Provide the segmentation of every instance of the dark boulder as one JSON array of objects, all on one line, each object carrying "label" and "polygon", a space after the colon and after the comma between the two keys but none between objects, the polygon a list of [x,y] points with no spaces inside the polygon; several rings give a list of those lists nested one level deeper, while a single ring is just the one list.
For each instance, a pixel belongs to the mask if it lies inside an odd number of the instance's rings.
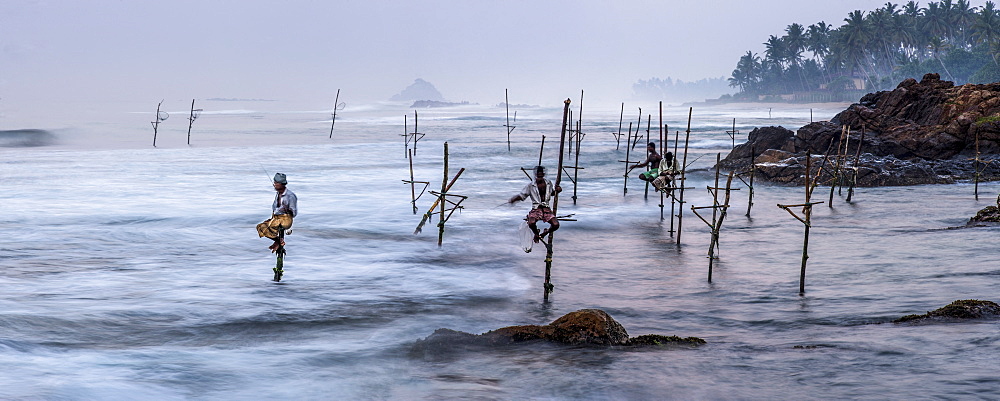
[{"label": "dark boulder", "polygon": [[452,352],[459,350],[471,350],[523,343],[544,342],[571,345],[628,346],[660,346],[670,344],[695,345],[705,344],[704,340],[694,337],[681,338],[676,336],[648,335],[630,338],[624,327],[604,311],[596,309],[582,309],[565,315],[547,325],[525,325],[504,327],[478,335],[447,329],[439,329],[427,338],[417,341],[410,350],[411,354],[416,356]]},{"label": "dark boulder", "polygon": [[907,315],[893,321],[893,323],[923,322],[932,321],[947,321],[977,319],[989,319],[1000,318],[1000,306],[994,302],[990,301],[974,300],[957,300],[946,306],[922,315]]},{"label": "dark boulder", "polygon": [[997,206],[989,206],[981,210],[967,222],[967,226],[994,226],[1000,224],[1000,196],[997,197]]}]

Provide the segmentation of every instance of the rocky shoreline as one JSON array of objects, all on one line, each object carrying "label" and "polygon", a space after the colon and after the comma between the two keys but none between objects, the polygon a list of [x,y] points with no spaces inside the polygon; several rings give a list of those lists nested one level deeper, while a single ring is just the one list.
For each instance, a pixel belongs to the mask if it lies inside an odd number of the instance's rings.
[{"label": "rocky shoreline", "polygon": [[768,181],[801,186],[805,174],[807,155],[812,155],[810,162],[814,174],[822,166],[821,184],[833,180],[839,164],[840,178],[853,181],[860,187],[953,183],[958,181],[975,179],[978,171],[980,181],[1000,180],[1000,83],[956,86],[950,81],[941,81],[937,74],[926,74],[920,82],[909,78],[899,84],[895,90],[868,94],[829,121],[811,123],[793,132],[783,127],[759,127],[750,132],[747,142],[738,146],[720,163],[720,167],[740,171],[747,171],[754,165],[757,177]]}]

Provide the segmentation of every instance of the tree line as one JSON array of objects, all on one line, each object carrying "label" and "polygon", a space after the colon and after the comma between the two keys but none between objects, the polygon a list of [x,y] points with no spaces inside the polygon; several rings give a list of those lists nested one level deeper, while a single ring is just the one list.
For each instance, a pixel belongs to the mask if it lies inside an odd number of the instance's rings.
[{"label": "tree line", "polygon": [[908,77],[919,79],[926,73],[935,72],[956,84],[1000,82],[1000,14],[991,0],[981,7],[972,7],[967,0],[941,0],[922,7],[914,0],[900,6],[887,1],[885,6],[869,12],[858,10],[850,12],[840,27],[835,28],[823,22],[805,26],[795,23],[788,25],[783,36],[772,35],[763,43],[766,48],[762,56],[749,51],[739,59],[728,81],[730,86],[740,90],[734,97],[754,100],[775,95],[824,90],[836,93],[853,90],[886,90],[894,88],[900,81]]}]

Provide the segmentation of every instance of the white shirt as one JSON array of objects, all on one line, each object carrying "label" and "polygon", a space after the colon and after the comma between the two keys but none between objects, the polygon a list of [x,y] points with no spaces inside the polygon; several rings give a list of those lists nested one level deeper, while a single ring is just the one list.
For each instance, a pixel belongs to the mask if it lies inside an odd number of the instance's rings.
[{"label": "white shirt", "polygon": [[534,180],[523,188],[519,195],[522,200],[530,198],[533,204],[532,208],[535,209],[541,206],[550,208],[549,202],[550,202],[555,193],[555,187],[550,180],[544,178],[546,190],[544,198],[534,181]]}]

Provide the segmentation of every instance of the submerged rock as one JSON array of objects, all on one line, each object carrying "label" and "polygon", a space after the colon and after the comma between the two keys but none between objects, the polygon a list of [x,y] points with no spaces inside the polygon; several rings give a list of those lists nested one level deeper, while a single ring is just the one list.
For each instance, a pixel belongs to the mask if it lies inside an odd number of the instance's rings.
[{"label": "submerged rock", "polygon": [[[896,89],[868,94],[829,121],[810,123],[793,132],[782,127],[765,127],[752,130],[747,142],[738,146],[720,163],[721,167],[741,171],[749,170],[751,164],[757,164],[762,173],[761,178],[778,183],[802,184],[805,171],[804,165],[788,164],[777,169],[760,163],[771,162],[758,160],[771,149],[786,152],[788,156],[803,160],[805,155],[844,154],[839,165],[849,173],[840,176],[853,180],[853,171],[858,170],[857,187],[947,183],[974,178],[978,168],[981,180],[1000,180],[1000,158],[1000,83],[981,85],[968,84],[956,87],[952,82],[941,81],[938,74],[926,74],[920,82],[907,78]],[[832,161],[823,171],[831,176],[820,179],[826,185],[836,168]],[[841,141],[844,126],[851,128],[849,134]],[[978,150],[981,161],[973,160]]]},{"label": "submerged rock", "polygon": [[992,301],[974,300],[957,300],[946,306],[922,315],[907,315],[893,321],[893,323],[916,322],[921,322],[930,320],[979,319],[996,318],[1000,317],[1000,305]]},{"label": "submerged rock", "polygon": [[532,342],[546,342],[571,345],[629,346],[657,346],[670,344],[699,345],[707,343],[702,339],[694,337],[685,338],[652,334],[630,338],[625,328],[604,311],[597,309],[582,309],[565,315],[546,325],[525,325],[504,327],[478,335],[443,328],[436,330],[433,334],[422,340],[418,340],[411,349],[411,354],[416,355],[463,350],[480,349],[490,347]]},{"label": "submerged rock", "polygon": [[1000,224],[1000,196],[998,196],[998,202],[997,206],[989,206],[981,210],[973,217],[968,221],[967,226],[986,225],[993,225]]}]

